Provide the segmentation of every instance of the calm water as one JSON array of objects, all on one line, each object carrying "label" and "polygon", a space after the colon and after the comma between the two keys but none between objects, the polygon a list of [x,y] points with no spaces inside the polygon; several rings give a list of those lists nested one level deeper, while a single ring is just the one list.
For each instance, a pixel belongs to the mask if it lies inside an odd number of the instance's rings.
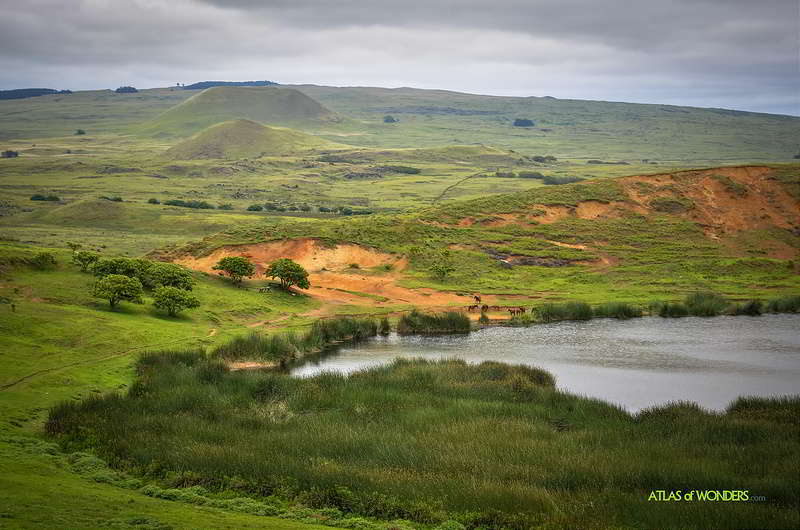
[{"label": "calm water", "polygon": [[470,362],[489,360],[532,365],[545,368],[556,376],[559,388],[620,404],[631,411],[676,400],[694,401],[707,408],[722,410],[737,396],[800,394],[800,315],[768,315],[760,317],[683,318],[679,319],[644,318],[625,321],[602,319],[585,322],[568,322],[519,328],[489,328],[465,336],[407,337],[392,335],[338,350],[335,354],[293,369],[292,374],[300,376],[312,375],[324,370],[347,372],[386,363],[397,357],[420,357],[428,359],[460,358]]}]

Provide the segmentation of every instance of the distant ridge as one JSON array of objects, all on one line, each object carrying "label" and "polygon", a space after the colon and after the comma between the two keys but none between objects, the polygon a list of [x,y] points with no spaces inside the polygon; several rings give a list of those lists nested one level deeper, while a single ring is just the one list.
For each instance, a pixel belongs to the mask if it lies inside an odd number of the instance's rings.
[{"label": "distant ridge", "polygon": [[316,124],[337,119],[335,114],[310,97],[295,89],[275,86],[252,87],[236,86],[222,86],[205,89],[171,108],[153,120],[142,125],[141,132],[161,136],[189,136],[207,127],[220,122],[238,119],[252,120],[256,122],[283,125],[292,127]]},{"label": "distant ridge", "polygon": [[242,81],[238,82],[234,81],[204,81],[182,86],[183,90],[191,90],[204,89],[221,86],[274,86],[279,84],[272,81],[265,80],[263,81]]},{"label": "distant ridge", "polygon": [[280,156],[309,150],[317,147],[334,145],[323,139],[291,129],[270,127],[245,119],[238,119],[216,124],[181,142],[167,150],[166,154],[168,158],[179,160],[210,159],[235,159],[264,156]]},{"label": "distant ridge", "polygon": [[23,89],[0,90],[0,100],[17,99],[21,99],[45,95],[60,94],[70,94],[73,92],[69,90],[59,90],[47,88],[27,88]]}]

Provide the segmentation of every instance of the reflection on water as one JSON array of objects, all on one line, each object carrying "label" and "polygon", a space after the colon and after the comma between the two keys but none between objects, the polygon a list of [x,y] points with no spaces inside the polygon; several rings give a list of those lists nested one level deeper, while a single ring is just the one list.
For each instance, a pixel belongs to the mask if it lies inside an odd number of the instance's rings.
[{"label": "reflection on water", "polygon": [[646,318],[623,321],[600,319],[584,322],[568,322],[519,328],[488,328],[465,336],[401,337],[394,334],[355,346],[339,349],[335,354],[293,369],[292,374],[300,376],[312,375],[324,370],[348,372],[389,362],[396,357],[459,358],[472,362],[488,360],[535,365],[546,369],[555,375],[559,387],[574,393],[600,398],[620,404],[631,411],[676,400],[694,401],[708,408],[722,410],[737,396],[800,394],[800,315],[767,315],[762,317],[729,317],[672,319]]}]

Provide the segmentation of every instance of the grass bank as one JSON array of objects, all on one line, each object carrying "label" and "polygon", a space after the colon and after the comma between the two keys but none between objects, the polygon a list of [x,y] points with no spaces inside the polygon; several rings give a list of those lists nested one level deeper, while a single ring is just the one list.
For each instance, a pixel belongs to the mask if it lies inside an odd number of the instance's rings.
[{"label": "grass bank", "polygon": [[[544,524],[549,528],[724,528],[731,527],[786,528],[798,525],[798,457],[800,453],[800,398],[738,400],[720,415],[689,404],[672,404],[631,415],[609,403],[558,392],[550,375],[539,369],[488,362],[473,366],[462,361],[396,360],[392,365],[357,372],[348,377],[332,373],[297,379],[274,373],[230,372],[223,365],[196,352],[146,355],[138,362],[136,382],[129,392],[63,403],[52,410],[45,428],[67,451],[93,450],[117,469],[129,472],[156,487],[193,493],[192,487],[227,496],[244,496],[272,506],[301,507],[388,520],[401,519],[418,527],[432,527],[453,519],[468,528],[527,528]],[[652,490],[745,490],[764,502],[648,502]]]}]

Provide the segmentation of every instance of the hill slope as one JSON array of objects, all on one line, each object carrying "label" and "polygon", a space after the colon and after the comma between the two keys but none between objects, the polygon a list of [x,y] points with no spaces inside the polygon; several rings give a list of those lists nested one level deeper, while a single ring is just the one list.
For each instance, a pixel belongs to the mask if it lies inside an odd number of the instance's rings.
[{"label": "hill slope", "polygon": [[337,119],[335,115],[315,100],[295,89],[271,86],[263,87],[233,87],[225,86],[206,89],[163,113],[155,119],[144,124],[139,131],[145,134],[161,136],[188,136],[215,123],[235,119],[246,119],[259,122],[289,125],[304,123],[318,123]]},{"label": "hill slope", "polygon": [[217,124],[207,128],[188,139],[181,142],[167,150],[165,154],[169,158],[179,160],[208,159],[235,159],[249,157],[285,155],[328,145],[329,142],[301,132],[283,128],[268,127],[247,119],[238,119]]}]

